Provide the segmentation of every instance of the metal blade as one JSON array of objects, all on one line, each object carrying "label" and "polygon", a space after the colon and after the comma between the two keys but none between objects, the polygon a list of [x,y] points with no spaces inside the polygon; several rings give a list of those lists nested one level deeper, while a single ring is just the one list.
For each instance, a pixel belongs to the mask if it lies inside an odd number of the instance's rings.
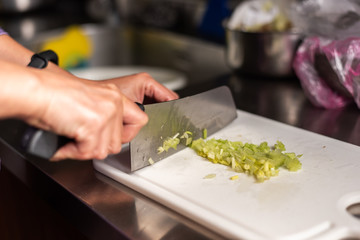
[{"label": "metal blade", "polygon": [[171,137],[178,133],[182,134],[186,131],[192,131],[194,140],[202,137],[204,128],[207,130],[208,136],[212,134],[226,126],[236,118],[236,107],[230,91],[228,87],[222,86],[196,95],[172,101],[147,105],[145,105],[145,111],[148,115],[149,121],[146,126],[142,128],[136,137],[130,142],[130,153],[131,159],[130,170],[135,171],[151,164],[149,162],[150,157],[155,163],[169,156],[186,147],[185,145],[179,143],[177,150],[171,149],[158,155],[157,151],[158,147],[162,146],[163,142],[167,137]]}]

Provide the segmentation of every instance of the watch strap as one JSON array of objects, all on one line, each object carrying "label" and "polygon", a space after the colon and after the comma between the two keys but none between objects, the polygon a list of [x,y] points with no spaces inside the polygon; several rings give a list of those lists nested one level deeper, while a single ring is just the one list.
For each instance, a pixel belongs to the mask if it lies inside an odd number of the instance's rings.
[{"label": "watch strap", "polygon": [[50,50],[47,50],[42,52],[34,54],[31,58],[31,60],[28,66],[31,67],[42,69],[47,67],[48,63],[48,61],[50,61],[57,65],[58,65],[58,57],[56,53],[54,51]]}]

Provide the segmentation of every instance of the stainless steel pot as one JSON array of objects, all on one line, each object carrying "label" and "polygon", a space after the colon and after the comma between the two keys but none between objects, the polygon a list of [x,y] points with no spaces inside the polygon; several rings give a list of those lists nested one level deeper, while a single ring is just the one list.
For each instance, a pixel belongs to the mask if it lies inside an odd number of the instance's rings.
[{"label": "stainless steel pot", "polygon": [[248,74],[275,77],[289,77],[294,75],[292,64],[296,51],[302,39],[302,35],[294,32],[248,32],[237,30],[233,30],[225,27],[226,33],[226,60],[228,64],[233,70]]}]

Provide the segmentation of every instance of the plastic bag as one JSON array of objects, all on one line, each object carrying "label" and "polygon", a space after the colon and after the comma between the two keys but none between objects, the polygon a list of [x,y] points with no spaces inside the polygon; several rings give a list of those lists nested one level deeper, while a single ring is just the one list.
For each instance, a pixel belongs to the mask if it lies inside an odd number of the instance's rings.
[{"label": "plastic bag", "polygon": [[360,109],[360,37],[353,37],[341,40],[331,40],[319,37],[307,37],[298,50],[294,60],[293,65],[296,74],[300,80],[303,90],[310,101],[316,106],[327,108],[338,108],[343,107],[354,101]]},{"label": "plastic bag", "polygon": [[298,0],[292,2],[288,15],[291,16],[292,21],[301,31],[309,36],[320,36],[335,39],[343,39],[355,36],[360,36],[360,0],[354,0]]},{"label": "plastic bag", "polygon": [[314,105],[326,108],[340,108],[354,101],[360,109],[360,106],[360,24],[360,0],[298,0],[293,2],[289,10],[292,21],[296,24],[296,28],[300,29],[307,37],[298,49],[293,63],[293,67],[299,79],[306,95]]},{"label": "plastic bag", "polygon": [[227,26],[231,29],[236,30],[240,30],[252,32],[268,32],[277,31],[277,32],[290,30],[292,28],[292,24],[284,9],[288,8],[289,4],[289,0],[248,0],[240,3],[235,9],[230,18]]}]

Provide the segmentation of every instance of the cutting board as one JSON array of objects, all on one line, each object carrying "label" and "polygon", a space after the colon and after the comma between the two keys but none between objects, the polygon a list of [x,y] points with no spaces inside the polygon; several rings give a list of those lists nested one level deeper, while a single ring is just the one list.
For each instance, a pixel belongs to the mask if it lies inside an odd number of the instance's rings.
[{"label": "cutting board", "polygon": [[[302,169],[297,172],[290,172],[285,169],[281,169],[278,176],[272,178],[262,183],[257,183],[254,178],[241,173],[237,173],[225,166],[212,163],[200,157],[192,149],[185,149],[155,164],[132,173],[127,173],[120,170],[122,161],[125,157],[129,157],[125,148],[121,154],[113,156],[103,161],[93,161],[95,169],[115,180],[143,194],[217,232],[227,238],[234,239],[337,239],[344,237],[360,236],[360,220],[348,213],[346,208],[355,203],[360,203],[360,147],[297,128],[242,111],[237,110],[238,118],[225,128],[210,137],[247,142],[258,144],[265,140],[272,146],[278,139],[284,143],[288,151],[303,155],[300,159],[302,163]],[[216,178],[208,179],[203,179],[207,174],[216,174]],[[229,180],[236,174],[240,175],[237,180]]]}]

